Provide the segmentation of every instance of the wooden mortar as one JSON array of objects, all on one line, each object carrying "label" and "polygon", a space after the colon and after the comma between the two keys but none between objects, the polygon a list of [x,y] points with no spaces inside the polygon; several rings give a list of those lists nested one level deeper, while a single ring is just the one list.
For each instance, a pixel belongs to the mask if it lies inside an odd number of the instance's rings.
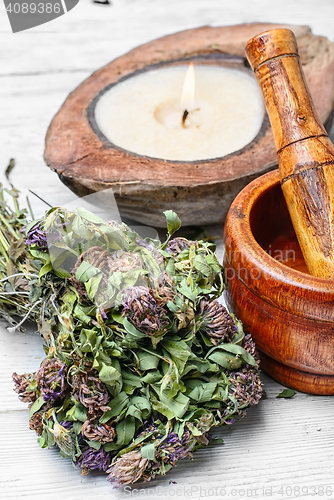
[{"label": "wooden mortar", "polygon": [[226,289],[225,298],[228,306],[241,320],[246,331],[251,333],[259,350],[262,368],[282,384],[307,393],[327,395],[334,395],[334,280],[313,276],[308,273],[289,215],[280,185],[279,172],[275,170],[253,181],[240,193],[232,204],[227,216],[224,231],[224,238],[226,251],[224,259]]},{"label": "wooden mortar", "polygon": [[[50,125],[46,138],[45,161],[68,187],[81,197],[108,187],[113,189],[121,215],[146,224],[160,227],[165,226],[164,210],[173,209],[178,213],[184,225],[222,223],[229,207],[237,193],[252,180],[277,166],[277,158],[271,129],[266,118],[258,136],[246,147],[225,157],[211,160],[183,162],[161,160],[138,155],[118,148],[101,136],[96,129],[91,112],[93,103],[104,89],[133,74],[160,65],[185,64],[192,60],[200,64],[221,64],[247,70],[244,48],[249,39],[261,31],[282,26],[269,24],[248,24],[218,28],[204,27],[170,35],[137,48],[98,70],[70,94]],[[331,124],[334,96],[334,80],[328,76],[334,72],[334,45],[325,38],[312,35],[308,27],[290,26],[298,40],[304,71],[322,122]]]}]

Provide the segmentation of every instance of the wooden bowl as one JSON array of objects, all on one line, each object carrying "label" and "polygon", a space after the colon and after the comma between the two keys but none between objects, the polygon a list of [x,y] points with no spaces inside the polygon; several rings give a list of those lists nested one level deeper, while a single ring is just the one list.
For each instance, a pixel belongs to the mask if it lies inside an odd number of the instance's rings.
[{"label": "wooden bowl", "polygon": [[309,275],[299,247],[280,186],[278,169],[258,178],[241,191],[231,206],[226,219],[224,238],[226,251],[224,259],[226,287],[225,295],[228,306],[243,322],[245,330],[251,333],[258,347],[262,368],[278,381],[285,385],[307,393],[327,395],[334,395],[334,281]]},{"label": "wooden bowl", "polygon": [[[93,114],[94,103],[107,88],[142,71],[166,65],[185,64],[195,60],[197,64],[217,64],[247,70],[244,49],[248,40],[259,33],[283,25],[263,23],[256,23],[225,27],[202,27],[167,36],[138,47],[98,70],[70,94],[52,121],[47,134],[44,157],[46,162],[69,188],[81,197],[103,189],[112,188],[122,216],[153,226],[165,227],[164,210],[172,209],[178,213],[184,225],[215,224],[223,222],[229,207],[237,193],[252,180],[277,166],[277,157],[271,129],[265,115],[262,127],[257,137],[242,149],[221,158],[198,161],[170,161],[138,155],[117,147],[107,140],[97,129]],[[313,35],[308,27],[290,26],[297,38],[305,75],[322,123],[330,124],[334,99],[334,80],[328,76],[334,72],[334,45],[325,38]]]}]

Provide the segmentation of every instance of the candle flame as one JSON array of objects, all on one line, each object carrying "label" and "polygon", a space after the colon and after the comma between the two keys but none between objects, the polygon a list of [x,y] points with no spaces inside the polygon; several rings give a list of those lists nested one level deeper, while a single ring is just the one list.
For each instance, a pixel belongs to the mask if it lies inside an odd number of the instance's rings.
[{"label": "candle flame", "polygon": [[192,62],[189,65],[184,82],[182,93],[181,102],[181,107],[182,111],[191,111],[194,104],[195,84],[195,77],[194,66]]}]

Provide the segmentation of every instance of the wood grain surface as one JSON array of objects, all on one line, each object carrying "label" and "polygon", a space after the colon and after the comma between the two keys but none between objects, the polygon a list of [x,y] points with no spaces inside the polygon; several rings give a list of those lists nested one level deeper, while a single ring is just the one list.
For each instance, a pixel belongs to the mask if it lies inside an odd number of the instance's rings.
[{"label": "wood grain surface", "polygon": [[[248,498],[284,500],[295,498],[306,500],[312,497],[330,500],[334,497],[333,435],[334,431],[333,397],[298,394],[291,399],[275,399],[284,387],[262,374],[267,397],[242,420],[231,427],[217,431],[226,444],[203,448],[194,454],[194,461],[181,461],[172,472],[154,482],[138,485],[134,491],[113,490],[102,475],[81,476],[68,461],[60,457],[56,449],[41,450],[36,441],[36,434],[28,429],[28,412],[12,390],[11,375],[14,370],[20,373],[32,371],[38,367],[43,357],[42,342],[31,325],[26,334],[9,334],[4,323],[0,324],[0,391],[1,395],[0,420],[0,498],[6,500],[78,500],[135,498],[230,499]],[[334,42],[333,27],[334,3],[330,0],[283,0],[274,3],[261,0],[230,2],[218,0],[112,0],[112,6],[97,5],[89,0],[80,0],[79,4],[67,14],[46,25],[13,35],[2,3],[0,9],[0,39],[2,51],[0,106],[0,131],[1,137],[0,160],[3,172],[11,156],[17,159],[12,181],[21,192],[23,202],[30,188],[51,204],[61,204],[73,200],[74,196],[61,182],[55,173],[46,168],[43,160],[44,140],[48,125],[68,94],[94,71],[137,46],[168,34],[205,25],[221,26],[253,22],[267,22],[310,26],[314,34],[327,37]],[[42,214],[47,205],[30,194],[30,199],[36,216]],[[222,228],[216,227],[213,233],[221,236]],[[2,175],[2,181],[9,187],[8,181]]]}]

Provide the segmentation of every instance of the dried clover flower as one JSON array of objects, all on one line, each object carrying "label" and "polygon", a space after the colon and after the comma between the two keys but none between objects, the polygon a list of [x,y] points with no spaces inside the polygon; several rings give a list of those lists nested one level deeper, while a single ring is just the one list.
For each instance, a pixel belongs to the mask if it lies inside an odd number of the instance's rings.
[{"label": "dried clover flower", "polygon": [[109,256],[108,261],[109,273],[120,271],[120,272],[125,273],[138,268],[143,268],[142,260],[139,254],[130,252],[126,252],[122,250],[118,250],[118,251]]},{"label": "dried clover flower", "polygon": [[203,298],[200,303],[199,310],[200,331],[204,333],[215,346],[224,341],[230,341],[233,337],[237,330],[234,320],[223,305],[221,305],[216,299],[210,302]]},{"label": "dried clover flower", "polygon": [[52,430],[51,428],[47,429],[54,435],[55,442],[62,452],[67,456],[72,457],[75,453],[75,446],[70,432],[65,427],[61,425],[56,421]]},{"label": "dried clover flower", "polygon": [[[47,248],[48,245],[46,232],[44,231],[43,226],[43,221],[41,221],[36,224],[28,231],[26,235],[25,244],[28,246],[36,245],[39,248]],[[26,229],[24,228],[21,230],[23,231]]]},{"label": "dried clover flower", "polygon": [[73,388],[73,396],[87,408],[89,413],[91,416],[95,414],[96,410],[106,411],[111,409],[107,406],[106,406],[109,399],[109,395],[106,387],[104,383],[97,377],[91,375],[85,374],[81,374],[74,379]]},{"label": "dried clover flower", "polygon": [[36,399],[36,395],[35,391],[27,390],[30,385],[34,379],[34,374],[28,374],[18,375],[15,371],[12,376],[15,386],[14,391],[19,394],[20,401],[33,403]]},{"label": "dried clover flower", "polygon": [[100,450],[96,450],[91,447],[87,445],[83,448],[82,453],[78,459],[77,459],[76,463],[85,473],[85,470],[95,470],[106,471],[110,465],[111,461],[111,457],[110,453],[104,451],[103,447],[100,448]]},{"label": "dried clover flower", "polygon": [[39,436],[42,434],[43,430],[43,418],[41,413],[37,412],[31,418],[29,422],[29,425],[30,429],[35,431]]},{"label": "dried clover flower", "polygon": [[165,465],[175,465],[176,461],[181,460],[187,457],[192,458],[192,450],[196,444],[196,440],[188,428],[186,426],[181,439],[175,432],[171,431],[166,437],[159,440],[162,436],[162,432],[154,423],[147,423],[139,436],[144,436],[152,433],[156,434],[156,440],[150,444],[155,444],[154,460],[150,460],[142,457],[140,450],[134,450],[123,455],[114,462],[106,472],[109,473],[108,480],[113,484],[115,488],[139,481],[140,480],[147,481],[159,474],[163,474]]},{"label": "dried clover flower", "polygon": [[191,244],[195,243],[194,242],[182,237],[179,237],[172,239],[167,243],[166,250],[169,254],[175,256],[173,257],[177,257],[182,251],[190,248]]},{"label": "dried clover flower", "polygon": [[248,351],[253,357],[258,365],[254,368],[247,366],[238,371],[235,371],[230,374],[230,380],[231,384],[228,391],[237,401],[239,406],[252,406],[257,404],[263,396],[263,386],[258,373],[259,358],[255,344],[250,334],[248,334],[244,337],[242,345],[244,349]]},{"label": "dried clover flower", "polygon": [[122,316],[127,318],[138,330],[144,332],[149,336],[160,335],[167,331],[169,323],[167,310],[164,306],[167,301],[167,297],[163,298],[154,290],[141,286],[134,287],[130,287],[125,290],[122,302],[123,307]]},{"label": "dried clover flower", "polygon": [[43,360],[41,365],[35,376],[37,385],[41,392],[42,398],[47,402],[56,400],[65,396],[68,386],[66,379],[67,369],[65,364],[57,358]]},{"label": "dried clover flower", "polygon": [[149,460],[142,457],[141,452],[137,450],[133,450],[133,451],[126,453],[116,460],[107,471],[108,475],[108,479],[116,488],[125,485],[134,483],[141,479],[144,480],[149,478],[146,472],[149,465]]},{"label": "dried clover flower", "polygon": [[110,299],[107,294],[108,282],[109,278],[113,273],[120,272],[126,274],[136,269],[143,269],[143,263],[139,254],[119,250],[111,254],[110,254],[100,246],[94,246],[80,255],[72,271],[72,276],[69,280],[77,290],[80,298],[82,302],[89,302],[90,300],[84,283],[76,278],[76,273],[83,260],[102,272],[102,278],[99,285],[97,293],[104,303],[105,301],[107,305]]},{"label": "dried clover flower", "polygon": [[158,446],[157,450],[159,455],[163,457],[163,462],[174,464],[177,460],[181,460],[188,456],[192,457],[191,451],[196,443],[194,437],[187,427],[181,438],[174,432],[170,432],[165,440]]},{"label": "dried clover flower", "polygon": [[98,441],[102,443],[113,442],[116,435],[115,429],[106,424],[102,424],[100,425],[91,423],[88,419],[82,426],[81,430],[81,434],[83,434],[88,440],[93,441]]},{"label": "dried clover flower", "polygon": [[257,404],[260,400],[263,394],[263,390],[262,383],[258,374],[255,370],[243,368],[242,370],[231,373],[230,378],[231,385],[228,390],[229,394],[233,395],[237,402],[240,407],[245,406],[251,405],[252,406]]},{"label": "dried clover flower", "polygon": [[259,367],[260,363],[260,359],[257,351],[255,343],[253,340],[251,335],[250,334],[246,334],[243,340],[243,342],[242,344],[244,349],[246,350],[252,355],[256,362],[256,366]]}]

